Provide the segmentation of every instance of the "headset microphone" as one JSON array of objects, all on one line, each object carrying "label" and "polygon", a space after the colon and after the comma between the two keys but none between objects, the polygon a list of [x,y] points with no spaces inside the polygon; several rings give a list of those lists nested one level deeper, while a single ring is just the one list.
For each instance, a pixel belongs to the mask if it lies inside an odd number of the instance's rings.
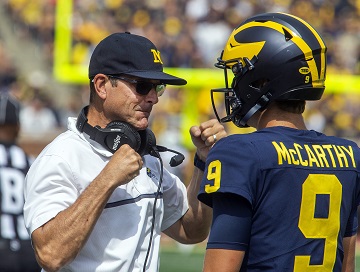
[{"label": "headset microphone", "polygon": [[[154,151],[161,152],[171,152],[176,154],[178,155],[173,156],[170,161],[169,163],[171,167],[175,167],[179,165],[184,161],[185,157],[183,154],[177,151],[167,148],[163,146],[155,145],[157,146],[153,147]],[[152,155],[151,152],[150,155]],[[157,157],[156,155],[155,157]]]}]

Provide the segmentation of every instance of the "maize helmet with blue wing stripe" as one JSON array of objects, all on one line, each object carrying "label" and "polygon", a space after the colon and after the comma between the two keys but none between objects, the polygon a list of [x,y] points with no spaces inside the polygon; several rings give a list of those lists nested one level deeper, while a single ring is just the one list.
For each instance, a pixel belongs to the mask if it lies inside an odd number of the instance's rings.
[{"label": "maize helmet with blue wing stripe", "polygon": [[[271,101],[280,100],[317,100],[321,98],[325,87],[326,63],[326,47],[323,40],[319,34],[310,24],[295,16],[283,13],[264,13],[252,17],[246,20],[233,30],[215,66],[224,70],[225,76],[225,88],[211,90],[212,102],[216,116],[222,122],[232,121],[237,126],[244,127],[251,116],[258,111],[264,110]],[[215,92],[225,93],[225,100],[226,116],[220,119],[213,98]],[[227,69],[231,69],[234,76],[231,85],[229,85]]]}]

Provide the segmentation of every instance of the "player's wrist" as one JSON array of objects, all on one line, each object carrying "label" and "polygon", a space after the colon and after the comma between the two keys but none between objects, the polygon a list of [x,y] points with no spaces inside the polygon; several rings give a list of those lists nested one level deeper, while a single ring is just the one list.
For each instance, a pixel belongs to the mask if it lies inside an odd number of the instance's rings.
[{"label": "player's wrist", "polygon": [[197,153],[195,153],[194,160],[194,166],[201,170],[201,171],[205,171],[205,162],[202,160],[200,158]]}]

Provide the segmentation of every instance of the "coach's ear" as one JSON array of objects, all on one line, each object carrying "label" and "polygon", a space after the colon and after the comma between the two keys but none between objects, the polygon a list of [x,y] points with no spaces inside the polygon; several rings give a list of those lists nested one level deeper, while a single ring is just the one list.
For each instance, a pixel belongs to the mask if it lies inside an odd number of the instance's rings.
[{"label": "coach's ear", "polygon": [[97,93],[100,98],[105,99],[107,95],[106,84],[109,79],[106,75],[102,74],[97,74],[92,81],[94,85],[96,93]]}]

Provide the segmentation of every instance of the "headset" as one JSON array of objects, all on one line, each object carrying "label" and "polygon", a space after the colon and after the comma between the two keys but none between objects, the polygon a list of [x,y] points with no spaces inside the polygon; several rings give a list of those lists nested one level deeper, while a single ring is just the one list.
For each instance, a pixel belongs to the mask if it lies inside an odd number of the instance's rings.
[{"label": "headset", "polygon": [[148,127],[144,130],[137,130],[131,125],[125,122],[119,121],[112,121],[104,128],[97,126],[94,127],[87,123],[88,119],[87,120],[88,105],[81,110],[81,111],[78,117],[76,125],[77,129],[81,132],[84,132],[89,135],[91,139],[105,147],[109,152],[115,153],[123,144],[127,144],[142,156],[150,154],[149,155],[159,158],[160,157],[159,152],[164,152],[168,151],[177,154],[172,157],[169,164],[173,167],[180,165],[186,157],[179,152],[162,146],[156,145],[156,138],[153,132]]}]

